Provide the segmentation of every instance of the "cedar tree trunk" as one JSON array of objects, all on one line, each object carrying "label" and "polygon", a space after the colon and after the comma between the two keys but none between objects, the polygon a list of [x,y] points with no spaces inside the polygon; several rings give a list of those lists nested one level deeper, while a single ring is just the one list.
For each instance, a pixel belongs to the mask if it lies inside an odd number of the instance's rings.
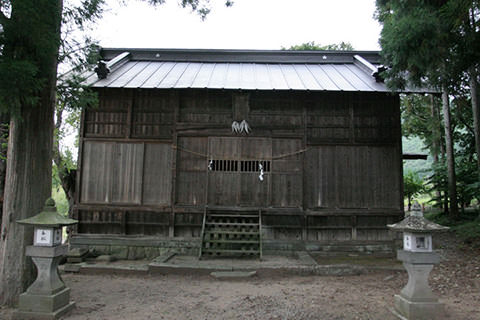
[{"label": "cedar tree trunk", "polygon": [[469,82],[471,97],[472,110],[473,118],[474,129],[475,139],[475,148],[477,156],[477,172],[480,181],[480,112],[478,103],[477,80],[477,75],[475,67],[470,67],[470,78]]},{"label": "cedar tree trunk", "polygon": [[444,120],[445,137],[446,147],[447,168],[448,178],[448,185],[450,205],[450,209],[449,214],[454,218],[458,218],[457,196],[456,187],[456,181],[455,166],[454,153],[452,133],[450,111],[449,104],[448,89],[444,85],[442,92],[442,105]]},{"label": "cedar tree trunk", "polygon": [[53,138],[53,119],[55,100],[55,89],[62,6],[62,0],[38,0],[34,3],[28,0],[12,1],[11,28],[25,28],[19,32],[13,32],[5,27],[5,34],[12,38],[7,40],[3,53],[14,59],[28,59],[34,63],[38,70],[36,77],[42,85],[37,94],[37,100],[33,103],[23,101],[18,114],[11,117],[7,161],[7,167],[2,226],[0,240],[0,305],[14,305],[18,300],[19,294],[31,284],[35,272],[31,259],[25,257],[25,247],[32,244],[33,236],[32,228],[18,225],[15,221],[35,215],[40,212],[46,199],[51,195],[51,174]]},{"label": "cedar tree trunk", "polygon": [[[433,123],[432,130],[432,146],[431,150],[433,158],[433,162],[436,166],[439,162],[439,155],[442,143],[441,138],[441,129],[438,124],[440,123],[439,111],[435,103],[435,99],[433,95],[430,95],[431,104],[430,107],[432,122]],[[436,188],[436,195],[439,200],[440,208],[443,204],[442,201],[442,197],[440,189]]]},{"label": "cedar tree trunk", "polygon": [[[2,221],[2,210],[4,198],[5,181],[6,173],[6,166],[7,148],[6,146],[8,141],[9,116],[6,114],[2,114],[0,117],[0,228]],[[1,235],[1,228],[0,233]]]}]

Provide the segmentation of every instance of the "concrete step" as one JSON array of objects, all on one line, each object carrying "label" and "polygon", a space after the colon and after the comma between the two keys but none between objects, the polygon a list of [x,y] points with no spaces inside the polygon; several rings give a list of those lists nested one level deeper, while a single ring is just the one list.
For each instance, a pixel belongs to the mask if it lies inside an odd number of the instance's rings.
[{"label": "concrete step", "polygon": [[257,271],[219,271],[215,272],[213,272],[209,275],[217,279],[231,279],[248,278],[253,276],[256,275]]},{"label": "concrete step", "polygon": [[238,250],[232,249],[215,249],[205,248],[201,250],[205,253],[214,253],[223,254],[221,253],[228,254],[236,254],[234,253],[241,254],[259,254],[259,250],[248,250],[236,249]]}]

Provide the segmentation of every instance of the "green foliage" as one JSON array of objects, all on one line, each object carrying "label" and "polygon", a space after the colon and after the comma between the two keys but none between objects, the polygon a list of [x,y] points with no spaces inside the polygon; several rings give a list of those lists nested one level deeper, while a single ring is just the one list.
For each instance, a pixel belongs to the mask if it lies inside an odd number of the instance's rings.
[{"label": "green foliage", "polygon": [[[471,205],[476,201],[478,204],[480,197],[480,183],[475,173],[476,171],[476,162],[470,160],[466,157],[461,155],[456,157],[455,161],[456,161],[455,165],[457,174],[457,190],[458,202],[461,206],[464,212],[465,208]],[[432,169],[433,173],[428,177],[428,184],[431,188],[427,191],[433,192],[434,191],[439,191],[444,193],[448,192],[448,183],[446,167],[444,159],[435,164],[432,165]],[[433,196],[432,201],[437,206],[441,206],[442,199],[439,199]]]},{"label": "green foliage", "polygon": [[69,206],[68,201],[62,188],[52,188],[52,197],[54,200],[56,204],[57,210],[61,215],[68,216]]},{"label": "green foliage", "polygon": [[[445,159],[442,159],[438,162],[432,164],[432,173],[428,176],[427,183],[428,187],[427,191],[433,194],[435,190],[436,191],[444,194],[448,194],[448,181],[447,174],[446,163]],[[432,204],[436,207],[442,207],[443,203],[442,204],[443,198],[439,198],[437,193],[431,200]]]},{"label": "green foliage", "polygon": [[28,1],[1,1],[0,6],[0,24],[3,32],[0,33],[0,91],[0,112],[7,113],[17,117],[21,114],[21,108],[32,107],[40,102],[40,93],[51,80],[49,67],[55,58],[58,46],[60,40],[55,32],[55,21],[60,18],[60,12],[57,1],[42,0],[34,5]]},{"label": "green foliage", "polygon": [[431,95],[410,94],[408,95],[402,95],[400,104],[402,121],[402,134],[406,137],[419,137],[427,149],[430,150],[431,154],[437,154],[440,152],[438,144],[444,143],[443,134],[443,124],[439,116],[435,117],[432,113],[432,106],[438,110],[440,103],[439,98]]},{"label": "green foliage", "polygon": [[73,5],[71,1],[66,1],[65,0],[66,4],[63,9],[62,20],[62,24],[65,26],[75,26],[83,30],[86,25],[90,23],[95,21],[101,17],[104,10],[105,0],[82,0],[80,5]]},{"label": "green foliage", "polygon": [[424,192],[425,190],[424,186],[424,182],[417,172],[409,171],[405,173],[403,178],[404,182],[404,197],[408,200],[408,204],[409,208],[410,208],[413,197],[414,197]]},{"label": "green foliage", "polygon": [[476,245],[480,245],[480,219],[477,218],[477,219],[473,221],[467,222],[454,226],[453,229],[462,240],[467,243],[475,243]]},{"label": "green foliage", "polygon": [[393,88],[402,88],[409,82],[419,86],[426,84],[440,88],[443,84],[458,88],[464,74],[471,66],[477,67],[480,60],[480,25],[479,2],[468,0],[443,0],[439,1],[423,0],[415,1],[393,0],[376,0],[377,9],[375,16],[383,26],[380,41],[382,48],[382,55],[386,64],[391,68],[385,73],[389,86]]},{"label": "green foliage", "polygon": [[323,51],[327,50],[336,51],[350,51],[354,50],[353,46],[348,42],[343,42],[343,41],[338,44],[332,44],[324,45],[316,44],[315,41],[310,41],[312,42],[308,42],[298,45],[294,45],[289,47],[288,49],[283,47],[280,49],[285,50],[294,50],[315,51]]},{"label": "green foliage", "polygon": [[[179,4],[184,8],[190,8],[194,12],[198,14],[203,21],[211,11],[210,2],[209,0],[179,0]],[[164,4],[167,0],[145,0],[152,5],[159,5]],[[230,7],[234,5],[234,1],[230,0],[225,0],[224,3],[226,7]]]},{"label": "green foliage", "polygon": [[468,156],[463,155],[461,156],[457,156],[456,160],[456,164],[457,180],[458,201],[462,208],[470,205],[474,199],[480,199],[480,182],[478,181],[478,177],[475,173],[477,168],[477,164],[476,161],[470,161]]},{"label": "green foliage", "polygon": [[467,243],[473,243],[480,246],[480,213],[478,209],[469,209],[461,212],[461,213],[458,219],[453,219],[449,216],[441,212],[432,212],[425,214],[425,217],[430,220],[442,225],[449,226],[451,230],[455,232],[460,239]]},{"label": "green foliage", "polygon": [[27,60],[16,61],[7,57],[0,57],[0,74],[3,74],[0,78],[0,112],[5,113],[10,113],[15,115],[19,114],[22,105],[34,106],[39,100],[38,93],[43,88],[44,79],[37,79],[38,69],[35,64]]},{"label": "green foliage", "polygon": [[376,17],[383,26],[380,41],[382,49],[382,56],[386,65],[390,67],[385,73],[388,85],[392,88],[404,88],[408,81],[420,87],[424,87],[426,83],[440,87],[447,79],[447,66],[446,62],[450,57],[449,45],[451,24],[449,20],[445,21],[440,14],[441,5],[443,1],[427,1],[377,0],[377,6]]}]

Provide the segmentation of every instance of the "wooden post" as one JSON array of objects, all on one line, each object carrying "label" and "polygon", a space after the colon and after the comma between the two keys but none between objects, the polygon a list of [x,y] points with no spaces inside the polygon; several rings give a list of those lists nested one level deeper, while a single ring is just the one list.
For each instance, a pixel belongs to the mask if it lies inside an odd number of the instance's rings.
[{"label": "wooden post", "polygon": [[173,238],[175,234],[175,213],[176,191],[177,161],[177,148],[173,148],[173,146],[177,146],[178,144],[177,124],[179,117],[179,94],[177,91],[173,91],[170,96],[170,100],[173,106],[174,113],[173,118],[172,131],[172,148],[171,169],[172,173],[171,177],[172,181],[171,186],[171,196],[170,205],[171,211],[169,219],[169,238]]}]

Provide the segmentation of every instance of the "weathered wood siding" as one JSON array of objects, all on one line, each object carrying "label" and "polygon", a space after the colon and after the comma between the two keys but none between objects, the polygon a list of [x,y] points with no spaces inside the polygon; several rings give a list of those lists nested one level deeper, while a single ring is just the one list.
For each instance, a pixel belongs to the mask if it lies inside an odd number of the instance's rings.
[{"label": "weathered wood siding", "polygon": [[207,153],[208,137],[181,137],[178,139],[177,158],[176,198],[176,204],[180,205],[203,206],[206,204],[206,191],[207,159],[203,155]]},{"label": "weathered wood siding", "polygon": [[[384,226],[398,219],[402,213],[402,184],[399,105],[398,97],[389,94],[350,92],[279,92],[212,90],[108,90],[99,90],[100,107],[84,111],[81,136],[80,167],[76,213],[80,221],[78,233],[134,234],[184,238],[199,237],[205,207],[250,208],[262,210],[265,239],[321,241],[370,241],[389,240],[391,235]],[[231,129],[232,122],[246,120],[252,129],[250,133],[234,134]],[[263,180],[259,179],[261,163],[263,171]]]},{"label": "weathered wood siding", "polygon": [[85,141],[83,145],[82,174],[81,178],[82,186],[80,193],[80,203],[91,204],[98,203],[107,204],[158,205],[170,205],[171,179],[164,179],[171,176],[171,145],[167,144],[90,141]]},{"label": "weathered wood siding", "polygon": [[401,209],[401,198],[399,180],[401,174],[398,169],[401,155],[398,147],[388,146],[332,146],[316,146],[309,149],[306,154],[307,161],[306,168],[307,189],[305,193],[307,208],[312,209],[332,209],[336,208],[343,209]]}]

